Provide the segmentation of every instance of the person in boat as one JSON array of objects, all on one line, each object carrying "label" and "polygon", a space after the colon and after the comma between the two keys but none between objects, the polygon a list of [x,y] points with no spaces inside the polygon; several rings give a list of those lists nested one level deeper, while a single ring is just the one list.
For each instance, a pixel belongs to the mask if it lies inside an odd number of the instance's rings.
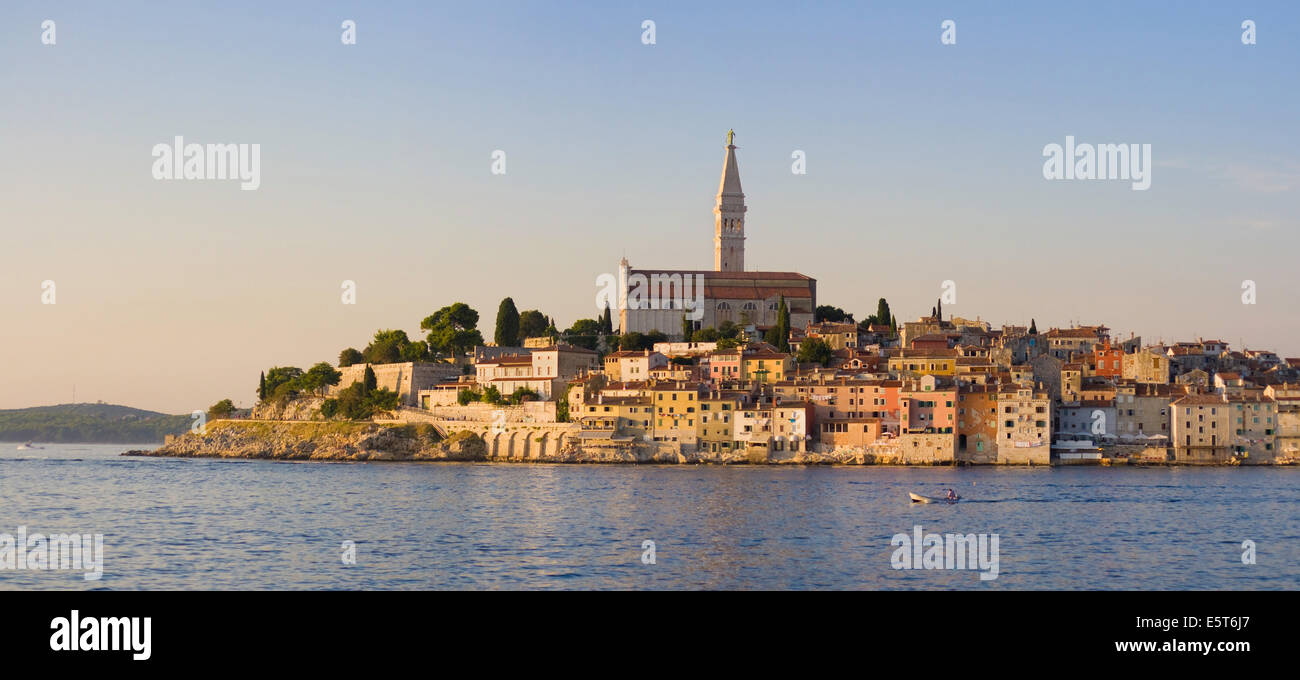
[{"label": "person in boat", "polygon": [[946,494],[946,499],[951,501],[952,500],[956,500],[956,495],[954,491],[949,487]]}]

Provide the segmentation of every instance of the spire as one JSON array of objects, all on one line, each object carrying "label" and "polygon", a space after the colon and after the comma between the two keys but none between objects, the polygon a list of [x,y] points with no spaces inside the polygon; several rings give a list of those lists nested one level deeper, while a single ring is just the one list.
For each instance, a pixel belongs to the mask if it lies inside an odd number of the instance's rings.
[{"label": "spire", "polygon": [[724,163],[724,167],[719,186],[718,197],[718,206],[722,205],[724,197],[729,198],[735,197],[743,203],[743,195],[735,152],[736,147],[733,142],[734,136],[734,130],[729,130],[727,137],[728,141]]},{"label": "spire", "polygon": [[735,152],[734,137],[734,130],[728,130],[723,172],[721,177],[714,210],[715,218],[715,271],[744,271],[744,215],[747,210],[741,185]]}]

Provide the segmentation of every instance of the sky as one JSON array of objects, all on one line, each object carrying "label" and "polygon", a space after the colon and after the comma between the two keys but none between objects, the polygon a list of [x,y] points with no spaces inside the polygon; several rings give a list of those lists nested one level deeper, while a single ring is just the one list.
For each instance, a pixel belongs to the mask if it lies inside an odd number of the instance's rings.
[{"label": "sky", "polygon": [[[362,348],[380,327],[420,336],[419,320],[459,300],[479,310],[488,339],[501,298],[552,316],[561,327],[595,314],[596,279],[626,257],[637,267],[712,268],[713,207],[728,129],[733,129],[746,201],[746,268],[801,272],[817,279],[818,300],[866,317],[885,296],[900,322],[927,314],[949,280],[957,293],[946,314],[1040,327],[1105,323],[1119,336],[1171,341],[1204,337],[1300,357],[1299,259],[1300,154],[1300,6],[1290,2],[876,3],[264,2],[5,2],[0,13],[0,284],[1,408],[99,400],[174,413],[203,409],[224,397],[250,406],[261,369],[335,360],[343,347]],[[235,180],[155,180],[153,148],[177,136],[193,143],[260,144],[260,187],[245,192]],[[1043,147],[1078,143],[1152,145],[1151,188],[1135,192],[1127,180],[1045,180]],[[956,22],[956,44],[940,43],[944,20]],[[342,281],[356,282],[356,304],[342,304]],[[355,45],[341,42],[344,20],[356,22]],[[1256,45],[1242,44],[1246,19],[1256,22]],[[792,173],[793,152],[805,153],[806,174]],[[55,21],[55,44],[42,44],[45,20]],[[1255,305],[1241,301],[1246,280],[1255,282]],[[491,172],[497,150],[505,152],[505,175]],[[645,20],[654,21],[654,44],[643,43]]]}]

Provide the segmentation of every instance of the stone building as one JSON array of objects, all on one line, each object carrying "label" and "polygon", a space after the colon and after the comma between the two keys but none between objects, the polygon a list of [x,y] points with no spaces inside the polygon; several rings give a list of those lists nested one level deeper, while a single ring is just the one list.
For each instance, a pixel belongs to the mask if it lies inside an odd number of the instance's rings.
[{"label": "stone building", "polygon": [[802,328],[813,321],[816,304],[816,280],[795,272],[746,271],[744,266],[745,216],[747,209],[741,185],[733,138],[729,133],[723,169],[714,209],[714,270],[634,269],[625,257],[620,263],[616,285],[619,325],[621,333],[658,331],[680,339],[683,314],[695,329],[717,327],[725,322],[767,328],[777,323],[779,301],[783,298],[789,311],[791,328]]}]

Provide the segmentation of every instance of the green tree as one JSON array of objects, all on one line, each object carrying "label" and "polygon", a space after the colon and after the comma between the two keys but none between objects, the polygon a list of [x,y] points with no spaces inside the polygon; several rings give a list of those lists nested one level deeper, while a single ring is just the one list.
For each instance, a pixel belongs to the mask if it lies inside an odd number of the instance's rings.
[{"label": "green tree", "polygon": [[595,350],[598,344],[600,333],[600,322],[592,319],[578,319],[564,334],[564,338],[568,343],[591,350]]},{"label": "green tree", "polygon": [[840,308],[828,305],[820,305],[816,307],[814,314],[814,322],[819,323],[823,322],[836,323],[854,323],[854,317]]},{"label": "green tree", "polygon": [[741,328],[736,324],[728,319],[718,326],[718,332],[721,338],[737,339],[740,336]]},{"label": "green tree", "polygon": [[682,314],[682,333],[684,342],[690,342],[694,333],[693,322],[687,318],[686,314]]},{"label": "green tree", "polygon": [[498,388],[493,385],[491,385],[483,390],[481,401],[495,405],[501,405],[503,402],[502,396]]},{"label": "green tree", "polygon": [[712,327],[708,327],[695,331],[692,335],[692,340],[696,342],[716,342],[721,337],[717,329]]},{"label": "green tree", "polygon": [[498,346],[507,347],[515,347],[520,346],[520,315],[511,297],[506,297],[500,302],[497,314],[494,340]]},{"label": "green tree", "polygon": [[1037,335],[1038,333],[1036,326],[1036,320],[1031,318],[1031,325],[1028,331],[1029,335]]},{"label": "green tree", "polygon": [[769,331],[768,342],[776,347],[779,352],[789,352],[790,316],[789,310],[782,294],[779,298],[777,314],[777,324]]},{"label": "green tree", "polygon": [[624,351],[639,351],[645,348],[645,336],[641,333],[633,331],[619,336],[616,340],[617,349]]},{"label": "green tree", "polygon": [[800,344],[797,359],[800,363],[816,363],[824,366],[828,365],[833,357],[833,353],[829,344],[824,340],[820,338],[810,338],[803,340]]},{"label": "green tree", "polygon": [[611,308],[607,300],[601,320],[601,332],[605,335],[613,335],[612,317]]},{"label": "green tree", "polygon": [[263,401],[270,400],[282,401],[296,396],[299,378],[303,375],[302,369],[295,367],[273,367],[266,372],[266,396]]},{"label": "green tree", "polygon": [[739,346],[740,341],[733,337],[720,337],[717,341],[717,350],[725,350],[732,349]]},{"label": "green tree", "polygon": [[223,399],[212,405],[208,410],[208,416],[213,419],[225,418],[235,411],[236,409],[233,403],[230,399]]},{"label": "green tree", "polygon": [[345,367],[364,362],[364,358],[361,352],[354,348],[348,348],[340,351],[338,363],[339,367]]},{"label": "green tree", "polygon": [[403,361],[403,354],[410,342],[409,338],[405,331],[388,329],[377,331],[372,341],[362,352],[364,362],[378,364],[394,363]]},{"label": "green tree", "polygon": [[363,374],[362,389],[361,396],[366,396],[377,389],[377,378],[371,366],[367,365]]},{"label": "green tree", "polygon": [[665,334],[657,330],[652,330],[643,336],[643,345],[642,349],[653,349],[654,344],[667,342],[668,338]]},{"label": "green tree", "polygon": [[519,333],[521,338],[538,337],[545,335],[548,324],[547,318],[537,310],[526,310],[519,315]]},{"label": "green tree", "polygon": [[258,393],[259,400],[266,400],[267,391],[265,370],[260,375]]},{"label": "green tree", "polygon": [[565,389],[558,395],[556,405],[556,416],[557,422],[569,422],[569,399],[568,390]]},{"label": "green tree", "polygon": [[888,303],[885,298],[881,297],[878,301],[877,311],[876,312],[875,317],[880,325],[891,325],[893,317]]},{"label": "green tree", "polygon": [[477,329],[478,313],[464,303],[458,302],[442,308],[422,321],[420,328],[428,332],[427,342],[430,352],[451,356],[461,356],[475,346],[484,344],[481,333]]},{"label": "green tree", "polygon": [[319,362],[308,369],[298,380],[299,389],[316,394],[322,393],[327,387],[336,385],[340,382],[342,374],[327,362]]}]

